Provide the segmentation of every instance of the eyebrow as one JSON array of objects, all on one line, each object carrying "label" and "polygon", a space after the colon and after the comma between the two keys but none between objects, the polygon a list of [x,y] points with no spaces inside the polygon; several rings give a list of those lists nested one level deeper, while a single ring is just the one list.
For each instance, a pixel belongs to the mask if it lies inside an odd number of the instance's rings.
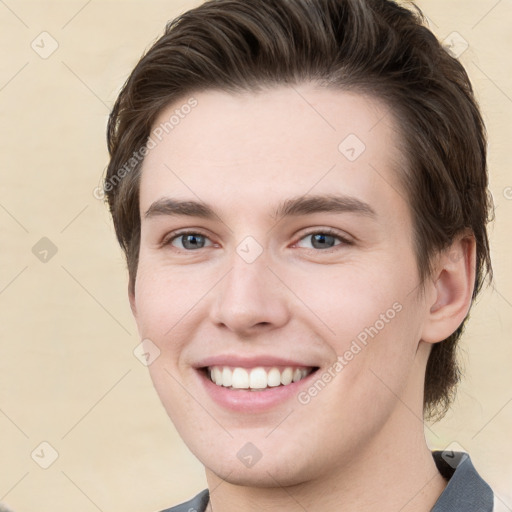
[{"label": "eyebrow", "polygon": [[[372,218],[376,218],[376,212],[370,205],[352,196],[340,195],[310,195],[291,198],[280,203],[274,211],[273,217],[280,217],[299,216],[322,212],[341,213],[355,213]],[[219,218],[212,206],[206,203],[197,201],[183,201],[167,197],[163,197],[152,203],[144,215],[145,218],[160,216],[191,216],[211,220]]]}]

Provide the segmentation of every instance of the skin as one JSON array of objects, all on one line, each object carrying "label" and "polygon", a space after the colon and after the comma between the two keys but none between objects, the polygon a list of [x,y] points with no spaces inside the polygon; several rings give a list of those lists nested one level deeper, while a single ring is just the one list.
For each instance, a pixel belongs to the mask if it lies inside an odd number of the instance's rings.
[{"label": "skin", "polygon": [[[141,247],[135,290],[129,297],[141,339],[148,339],[160,349],[160,355],[148,368],[164,407],[188,447],[204,465],[211,494],[209,508],[217,511],[288,510],[407,511],[429,511],[446,485],[434,463],[424,437],[422,407],[425,366],[432,344],[443,340],[456,329],[468,312],[474,280],[475,243],[471,235],[459,239],[437,259],[436,270],[421,294],[412,240],[412,219],[407,200],[400,187],[397,174],[405,163],[398,149],[398,125],[386,105],[371,97],[304,84],[294,87],[276,87],[261,93],[229,94],[213,90],[194,94],[198,104],[144,159],[140,189]],[[324,374],[365,328],[373,325],[397,302],[402,308],[336,376],[305,405],[294,398],[270,410],[258,413],[230,411],[215,403],[205,391],[194,365],[205,357],[220,354],[271,355],[309,361]],[[374,217],[356,212],[322,212],[280,218],[272,215],[277,204],[293,196],[335,194],[349,195],[372,206]],[[218,217],[212,220],[185,216],[145,215],[152,204],[163,197],[204,201],[214,208]],[[337,147],[351,133],[365,143],[365,151],[351,163]],[[249,235],[256,240],[263,253],[248,264],[235,249]],[[248,441],[255,445],[262,456],[251,468],[242,464],[236,454]],[[173,232],[184,228],[205,236],[203,248],[189,248],[181,237],[172,238]],[[349,242],[335,238],[319,248],[311,234],[331,228]],[[186,99],[163,110],[154,126],[166,120]]]}]

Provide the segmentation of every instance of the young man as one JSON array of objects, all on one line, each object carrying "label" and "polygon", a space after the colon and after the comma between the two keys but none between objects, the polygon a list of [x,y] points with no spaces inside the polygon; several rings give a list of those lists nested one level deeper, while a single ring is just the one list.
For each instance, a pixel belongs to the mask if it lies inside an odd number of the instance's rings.
[{"label": "young man", "polygon": [[205,467],[209,488],[172,511],[340,510],[364,512],[492,511],[493,494],[464,453],[431,452],[425,442],[423,417],[440,418],[450,404],[459,373],[455,360],[456,346],[471,305],[491,267],[486,229],[490,207],[487,191],[486,146],[483,123],[464,69],[422,24],[421,14],[385,0],[221,0],[207,2],[176,19],[136,66],[121,92],[110,117],[108,140],[111,157],[104,186],[119,240],[128,260],[130,304],[149,359],[150,374],[162,402],[185,443]]}]

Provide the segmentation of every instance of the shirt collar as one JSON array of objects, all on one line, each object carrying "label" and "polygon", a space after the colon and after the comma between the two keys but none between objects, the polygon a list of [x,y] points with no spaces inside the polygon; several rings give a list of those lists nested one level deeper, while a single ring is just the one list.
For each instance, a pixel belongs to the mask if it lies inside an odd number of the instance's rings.
[{"label": "shirt collar", "polygon": [[447,486],[436,502],[431,512],[456,512],[460,511],[469,512],[492,512],[494,495],[490,487],[480,476],[474,467],[468,454],[463,452],[447,451],[432,451],[434,460],[439,471],[448,482]]}]

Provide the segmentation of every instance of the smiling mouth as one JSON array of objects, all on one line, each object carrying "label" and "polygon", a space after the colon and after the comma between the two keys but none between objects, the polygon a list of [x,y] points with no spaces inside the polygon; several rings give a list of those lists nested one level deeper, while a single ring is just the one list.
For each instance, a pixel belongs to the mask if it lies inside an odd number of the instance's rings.
[{"label": "smiling mouth", "polygon": [[223,366],[210,366],[201,369],[210,380],[218,386],[234,390],[263,391],[267,389],[279,387],[284,387],[299,381],[305,378],[318,369],[318,367],[295,367],[291,366],[283,367],[258,367],[250,368]]}]

